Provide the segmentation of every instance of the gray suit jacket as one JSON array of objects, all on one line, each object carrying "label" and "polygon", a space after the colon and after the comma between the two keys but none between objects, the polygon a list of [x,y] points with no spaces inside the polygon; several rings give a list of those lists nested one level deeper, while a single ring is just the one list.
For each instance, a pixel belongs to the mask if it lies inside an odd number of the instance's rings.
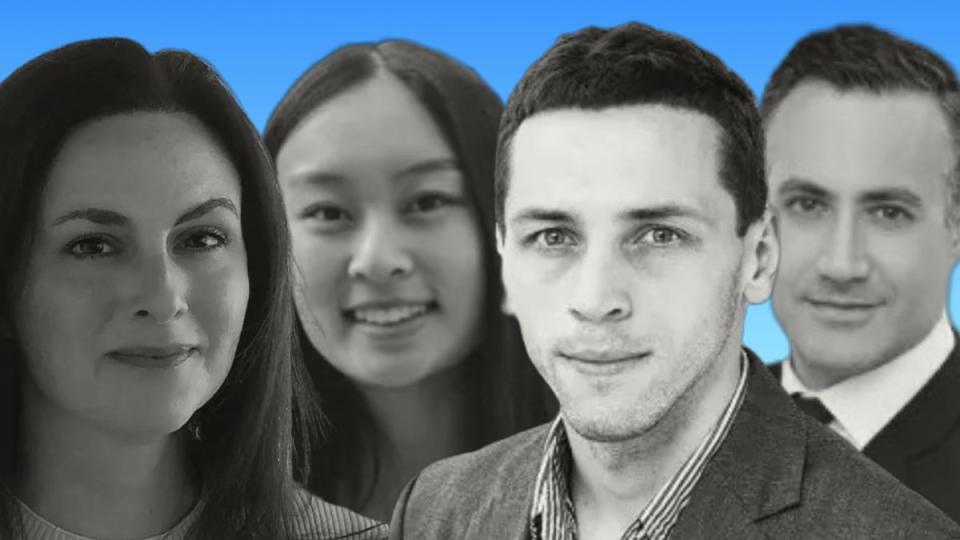
[{"label": "gray suit jacket", "polygon": [[[756,357],[751,354],[746,396],[726,439],[705,470],[670,536],[680,539],[822,539],[831,538],[896,539],[960,539],[960,528],[935,508],[856,451],[846,441],[800,412]],[[428,467],[406,487],[394,511],[390,539],[490,539],[519,540],[529,538],[529,517],[535,480],[548,427],[542,425],[474,452],[447,459]]]}]

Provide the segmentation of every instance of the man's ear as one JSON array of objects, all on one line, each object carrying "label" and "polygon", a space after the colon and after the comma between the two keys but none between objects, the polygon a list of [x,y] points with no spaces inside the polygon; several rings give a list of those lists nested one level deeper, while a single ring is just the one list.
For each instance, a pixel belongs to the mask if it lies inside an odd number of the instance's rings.
[{"label": "man's ear", "polygon": [[502,259],[504,242],[502,226],[498,224],[495,227],[496,249],[498,254],[501,258],[501,275],[500,277],[503,290],[503,295],[500,308],[502,313],[509,316],[515,315],[510,305],[509,297],[503,277],[502,270]]},{"label": "man's ear", "polygon": [[950,205],[947,211],[948,215],[946,223],[951,244],[951,250],[955,261],[960,258],[960,195],[953,195],[953,189],[951,189],[948,195],[951,199]]},{"label": "man's ear", "polygon": [[780,250],[776,216],[768,205],[762,218],[750,225],[744,235],[744,296],[749,303],[757,304],[766,301],[772,292],[779,264]]}]

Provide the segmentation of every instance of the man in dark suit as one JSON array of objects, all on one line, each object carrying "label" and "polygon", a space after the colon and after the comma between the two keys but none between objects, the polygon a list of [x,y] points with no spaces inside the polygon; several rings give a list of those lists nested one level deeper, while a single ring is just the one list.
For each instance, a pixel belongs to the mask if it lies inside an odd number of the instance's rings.
[{"label": "man in dark suit", "polygon": [[944,307],[949,281],[960,247],[960,166],[960,86],[952,68],[934,52],[871,26],[845,26],[812,34],[798,42],[772,76],[760,107],[767,131],[767,162],[771,202],[777,213],[782,250],[781,262],[773,295],[773,308],[790,341],[790,360],[773,366],[775,376],[812,414],[955,520],[960,520],[960,351]]},{"label": "man in dark suit", "polygon": [[557,420],[472,453],[434,464],[408,485],[394,513],[392,538],[424,539],[769,538],[959,538],[960,529],[923,499],[912,493],[825,428],[801,414],[757,360],[740,346],[746,304],[767,299],[778,259],[778,243],[766,202],[761,125],[751,92],[718,58],[680,37],[632,22],[612,29],[589,28],[564,36],[529,69],[509,100],[498,142],[497,191],[498,241],[510,309],[517,315],[529,355],[558,398],[562,413]]}]

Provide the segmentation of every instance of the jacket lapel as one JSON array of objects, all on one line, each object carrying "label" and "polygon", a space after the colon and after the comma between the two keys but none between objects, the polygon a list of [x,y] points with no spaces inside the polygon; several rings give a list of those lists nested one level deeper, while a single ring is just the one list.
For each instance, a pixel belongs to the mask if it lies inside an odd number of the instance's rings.
[{"label": "jacket lapel", "polygon": [[478,506],[471,514],[463,538],[485,538],[511,540],[529,540],[529,516],[533,501],[533,493],[547,433],[551,424],[547,424],[519,450],[516,457],[510,460],[497,469],[489,471],[491,476],[498,479],[491,487],[491,492],[477,498]]},{"label": "jacket lapel", "polygon": [[954,331],[955,346],[948,359],[922,389],[864,449],[864,453],[885,467],[915,456],[939,445],[943,440],[960,422],[960,400],[956,394],[960,389],[960,340]]},{"label": "jacket lapel", "polygon": [[800,503],[806,452],[806,433],[802,418],[767,369],[752,352],[747,351],[750,359],[746,396],[727,437],[705,471],[693,493],[689,505],[681,514],[672,536],[676,538],[764,538],[754,522]]},{"label": "jacket lapel", "polygon": [[955,346],[948,359],[920,391],[864,449],[864,453],[909,487],[921,492],[950,514],[955,516],[960,510],[960,506],[954,497],[956,476],[948,471],[956,470],[957,457],[948,441],[955,438],[960,422],[960,399],[956,396],[960,388],[960,340],[955,332]]}]

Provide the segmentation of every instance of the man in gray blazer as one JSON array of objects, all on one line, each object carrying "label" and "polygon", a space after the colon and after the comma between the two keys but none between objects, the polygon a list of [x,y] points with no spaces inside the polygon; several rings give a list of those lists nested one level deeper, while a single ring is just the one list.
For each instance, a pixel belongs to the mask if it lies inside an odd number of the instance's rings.
[{"label": "man in gray blazer", "polygon": [[960,538],[958,526],[820,425],[801,414],[756,358],[740,346],[746,304],[768,298],[778,259],[778,243],[766,204],[761,125],[751,92],[718,58],[680,37],[632,22],[612,29],[589,28],[563,36],[529,69],[511,97],[499,131],[497,179],[498,240],[509,307],[517,316],[530,357],[560,401],[561,415],[555,422],[429,467],[407,486],[394,513],[391,537],[412,539],[785,538]]},{"label": "man in gray blazer", "polygon": [[772,204],[777,213],[782,250],[781,262],[773,297],[773,308],[790,341],[790,359],[771,367],[785,388],[831,429],[956,520],[960,518],[960,348],[945,309],[950,277],[960,251],[960,84],[952,68],[933,51],[872,26],[856,25],[816,32],[799,41],[775,71],[765,91],[760,111],[767,127],[767,158]]}]

